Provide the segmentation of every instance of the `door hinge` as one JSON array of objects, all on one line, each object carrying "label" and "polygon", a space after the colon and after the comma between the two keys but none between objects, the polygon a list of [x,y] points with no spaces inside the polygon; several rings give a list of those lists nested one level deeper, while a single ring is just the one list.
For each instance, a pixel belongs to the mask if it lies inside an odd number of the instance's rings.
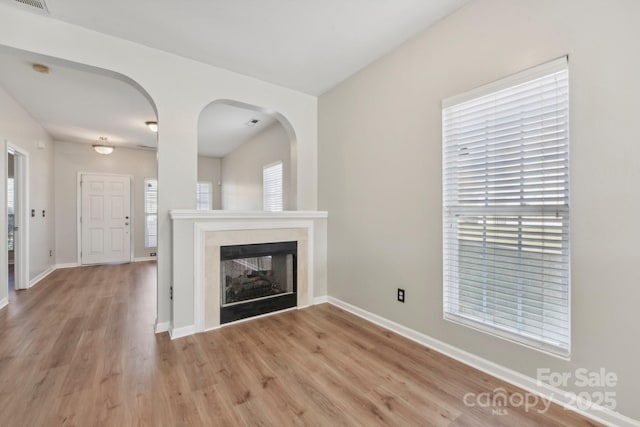
[{"label": "door hinge", "polygon": [[173,300],[173,286],[170,286],[170,300]]}]

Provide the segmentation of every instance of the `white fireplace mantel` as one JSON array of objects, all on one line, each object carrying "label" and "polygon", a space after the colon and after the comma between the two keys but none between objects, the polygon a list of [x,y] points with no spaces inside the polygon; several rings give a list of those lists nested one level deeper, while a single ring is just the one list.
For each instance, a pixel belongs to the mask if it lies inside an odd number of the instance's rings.
[{"label": "white fireplace mantel", "polygon": [[304,230],[308,241],[308,258],[306,268],[307,294],[304,301],[299,300],[298,309],[310,305],[326,296],[326,240],[327,212],[319,211],[291,211],[273,212],[251,211],[222,211],[172,210],[170,214],[173,236],[173,282],[172,319],[169,330],[173,339],[212,329],[205,321],[205,248],[206,236],[212,233],[222,233],[239,230],[245,240],[254,230],[256,237],[263,236],[268,231],[293,229]]},{"label": "white fireplace mantel", "polygon": [[320,219],[329,217],[327,211],[281,211],[277,212],[261,211],[244,211],[212,210],[205,211],[197,210],[171,210],[169,213],[171,220],[211,220],[256,219],[262,220],[267,219]]}]

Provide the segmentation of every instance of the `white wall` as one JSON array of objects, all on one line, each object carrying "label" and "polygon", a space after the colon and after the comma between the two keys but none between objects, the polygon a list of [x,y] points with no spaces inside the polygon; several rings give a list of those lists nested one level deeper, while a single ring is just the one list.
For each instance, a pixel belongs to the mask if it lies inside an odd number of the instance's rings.
[{"label": "white wall", "polygon": [[216,157],[198,156],[198,181],[210,182],[212,185],[213,196],[212,205],[212,209],[222,209],[221,194],[221,185],[219,185],[221,181],[221,159]]},{"label": "white wall", "polygon": [[[29,156],[30,175],[29,204],[31,209],[36,209],[36,215],[29,220],[29,280],[34,278],[48,269],[54,264],[55,253],[50,256],[49,251],[55,250],[53,186],[53,143],[49,136],[39,124],[18,104],[4,88],[0,87],[0,140],[3,144],[7,141],[27,152]],[[1,261],[0,272],[4,280],[0,286],[0,300],[6,296],[7,290],[6,282],[7,272],[7,261]],[[2,214],[0,218],[1,236],[5,236],[1,240],[6,242],[6,215]],[[2,161],[2,184],[6,189],[6,163]],[[6,212],[5,191],[0,191],[2,203],[2,212]],[[45,148],[38,149],[36,144],[39,140],[45,143]],[[42,217],[42,210],[45,210],[46,217]]]},{"label": "white wall", "polygon": [[149,94],[156,106],[160,128],[158,145],[159,201],[158,297],[158,323],[171,322],[171,302],[169,298],[173,262],[172,258],[170,225],[168,213],[171,209],[195,209],[196,198],[194,188],[197,181],[197,125],[200,113],[205,106],[216,100],[231,100],[276,111],[287,118],[296,137],[297,168],[296,173],[298,209],[314,210],[317,202],[317,98],[308,95],[215,67],[103,34],[47,17],[19,10],[8,5],[0,5],[0,46],[21,49],[55,57],[118,73],[135,81]]},{"label": "white wall", "polygon": [[[330,295],[534,378],[538,367],[560,372],[574,372],[576,368],[604,369],[617,373],[617,411],[640,420],[640,357],[638,307],[640,300],[640,220],[640,122],[637,117],[640,110],[640,2],[633,0],[519,0],[476,0],[319,98],[319,206],[330,213],[328,263]],[[565,54],[570,56],[571,144],[572,357],[569,362],[442,320],[442,307],[441,100]],[[406,304],[396,303],[395,288],[406,287]],[[570,383],[568,389],[584,391]]]},{"label": "white wall", "polygon": [[157,179],[157,169],[156,152],[151,151],[121,148],[116,148],[111,155],[103,155],[96,153],[90,144],[84,144],[56,141],[54,161],[55,191],[56,232],[58,237],[56,241],[57,264],[78,263],[77,254],[77,180],[78,172],[89,173],[102,173],[128,175],[133,177],[132,188],[133,202],[132,206],[134,242],[133,250],[135,258],[148,257],[151,252],[156,252],[156,248],[145,248],[144,233],[144,182],[145,178]]},{"label": "white wall", "polygon": [[226,210],[263,210],[263,167],[281,160],[283,164],[283,205],[285,210],[290,209],[290,198],[291,164],[290,160],[291,154],[290,140],[285,130],[280,123],[276,122],[237,148],[222,159],[222,208]]}]

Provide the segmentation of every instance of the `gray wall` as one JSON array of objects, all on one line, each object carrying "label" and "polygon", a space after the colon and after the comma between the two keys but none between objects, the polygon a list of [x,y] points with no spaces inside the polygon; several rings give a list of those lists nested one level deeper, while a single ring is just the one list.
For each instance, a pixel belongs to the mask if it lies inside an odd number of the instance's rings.
[{"label": "gray wall", "polygon": [[[617,411],[640,420],[638,400],[640,373],[640,324],[637,313],[640,300],[640,245],[640,188],[640,120],[640,57],[638,53],[640,1],[527,0],[476,0],[320,97],[319,102],[319,209],[329,211],[328,294],[467,351],[535,378],[537,367],[572,373],[576,368],[604,369],[617,373]],[[565,54],[570,54],[571,115],[572,303],[572,356],[569,362],[442,320],[441,100]],[[406,287],[406,304],[395,303],[395,289]]]},{"label": "gray wall", "polygon": [[263,182],[263,166],[279,161],[283,162],[283,205],[285,210],[290,209],[290,185],[291,177],[290,173],[291,157],[290,139],[282,125],[276,122],[236,149],[222,159],[222,208],[226,210],[263,210],[263,200],[262,196]]},{"label": "gray wall", "polygon": [[134,257],[139,258],[149,256],[150,252],[157,252],[154,248],[145,248],[144,241],[144,178],[157,178],[157,171],[156,152],[150,151],[121,148],[116,148],[111,155],[101,155],[95,152],[90,144],[83,144],[55,141],[55,194],[57,245],[56,251],[58,264],[71,263],[77,262],[77,172],[133,175],[132,191],[134,202],[132,207],[134,239]]},{"label": "gray wall", "polygon": [[[7,140],[27,152],[29,156],[30,172],[29,179],[30,183],[29,200],[30,208],[35,210],[39,213],[29,221],[29,242],[30,246],[29,261],[29,278],[33,279],[54,265],[55,252],[50,256],[49,251],[55,249],[53,197],[53,144],[49,136],[44,130],[10,95],[4,88],[0,87],[0,142],[4,145]],[[6,235],[6,215],[0,215],[1,237]],[[6,187],[5,177],[7,164],[3,160],[1,171],[2,175],[1,182]],[[7,263],[3,261],[0,267],[0,274],[5,278],[7,273],[6,268]],[[7,290],[5,286],[0,286],[0,300],[6,296]],[[1,206],[5,206],[5,191],[0,191]],[[39,149],[36,145],[38,141],[43,141],[46,147]],[[43,219],[41,211],[46,210],[46,215]],[[1,240],[6,241],[6,236]]]},{"label": "gray wall", "polygon": [[213,198],[212,203],[212,209],[222,209],[221,194],[221,159],[216,157],[198,156],[198,181],[204,181],[212,183]]}]

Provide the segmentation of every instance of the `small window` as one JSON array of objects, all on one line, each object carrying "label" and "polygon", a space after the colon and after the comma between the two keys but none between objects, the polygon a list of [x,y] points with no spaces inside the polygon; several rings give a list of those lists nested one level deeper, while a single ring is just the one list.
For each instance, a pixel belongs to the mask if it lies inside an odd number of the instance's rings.
[{"label": "small window", "polygon": [[158,185],[156,179],[147,179],[143,182],[145,187],[144,196],[145,232],[145,248],[153,248],[157,247],[157,238],[158,230],[157,223],[158,217],[157,213],[158,211]]},{"label": "small window", "polygon": [[283,169],[282,162],[277,162],[263,167],[263,209],[266,211],[283,211]]},{"label": "small window", "polygon": [[212,182],[197,182],[197,210],[212,210]]},{"label": "small window", "polygon": [[481,331],[563,357],[570,355],[569,140],[569,80],[567,58],[562,58],[443,102],[443,204],[444,318]]},{"label": "small window", "polygon": [[7,204],[8,212],[7,210],[8,218],[8,251],[14,251],[14,238],[15,216],[14,183],[14,178],[8,178],[7,183]]}]

